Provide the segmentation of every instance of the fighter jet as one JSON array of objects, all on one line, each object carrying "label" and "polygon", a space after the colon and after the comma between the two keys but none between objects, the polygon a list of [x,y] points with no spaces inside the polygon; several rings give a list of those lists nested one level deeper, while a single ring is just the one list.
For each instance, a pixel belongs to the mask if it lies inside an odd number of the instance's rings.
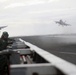
[{"label": "fighter jet", "polygon": [[8,26],[0,26],[0,30],[6,27]]},{"label": "fighter jet", "polygon": [[59,23],[57,24],[64,26],[69,26],[71,24],[66,24],[68,23],[61,21],[63,20],[58,20],[60,21],[55,21],[55,23]]}]

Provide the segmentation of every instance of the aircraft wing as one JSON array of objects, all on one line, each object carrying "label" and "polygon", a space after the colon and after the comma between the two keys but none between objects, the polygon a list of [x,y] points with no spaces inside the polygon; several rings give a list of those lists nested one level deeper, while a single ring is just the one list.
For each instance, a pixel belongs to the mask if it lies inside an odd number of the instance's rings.
[{"label": "aircraft wing", "polygon": [[8,26],[0,26],[0,30],[6,27]]}]

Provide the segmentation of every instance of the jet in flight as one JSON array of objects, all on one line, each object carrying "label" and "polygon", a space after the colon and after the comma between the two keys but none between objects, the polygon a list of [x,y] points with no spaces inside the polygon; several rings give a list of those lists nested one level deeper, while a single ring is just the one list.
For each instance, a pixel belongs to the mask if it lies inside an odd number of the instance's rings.
[{"label": "jet in flight", "polygon": [[0,26],[0,30],[6,27],[8,26]]},{"label": "jet in flight", "polygon": [[59,23],[57,24],[64,26],[69,26],[71,24],[66,24],[68,23],[61,21],[63,20],[58,20],[60,21],[55,21],[55,23]]}]

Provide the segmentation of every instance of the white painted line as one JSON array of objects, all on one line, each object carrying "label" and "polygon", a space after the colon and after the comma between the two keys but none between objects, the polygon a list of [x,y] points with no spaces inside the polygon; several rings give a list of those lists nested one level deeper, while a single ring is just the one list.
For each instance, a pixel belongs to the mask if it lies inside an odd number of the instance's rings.
[{"label": "white painted line", "polygon": [[58,52],[60,53],[69,54],[73,55],[76,55],[76,53],[68,52]]},{"label": "white painted line", "polygon": [[53,53],[60,53],[65,54],[76,55],[76,53],[70,52],[63,52],[53,51]]}]

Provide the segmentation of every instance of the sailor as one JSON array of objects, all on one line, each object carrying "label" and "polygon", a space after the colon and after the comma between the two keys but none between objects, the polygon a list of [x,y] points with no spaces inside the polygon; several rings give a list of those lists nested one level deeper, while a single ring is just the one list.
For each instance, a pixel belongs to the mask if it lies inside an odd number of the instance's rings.
[{"label": "sailor", "polygon": [[[0,54],[0,75],[4,75],[5,73],[5,72],[9,75],[9,62],[8,55],[2,54]],[[0,39],[0,51],[2,51],[6,49],[8,48],[6,47],[10,44],[9,40],[8,36],[9,37],[8,31],[7,33],[6,31],[4,32],[3,33]]]}]

